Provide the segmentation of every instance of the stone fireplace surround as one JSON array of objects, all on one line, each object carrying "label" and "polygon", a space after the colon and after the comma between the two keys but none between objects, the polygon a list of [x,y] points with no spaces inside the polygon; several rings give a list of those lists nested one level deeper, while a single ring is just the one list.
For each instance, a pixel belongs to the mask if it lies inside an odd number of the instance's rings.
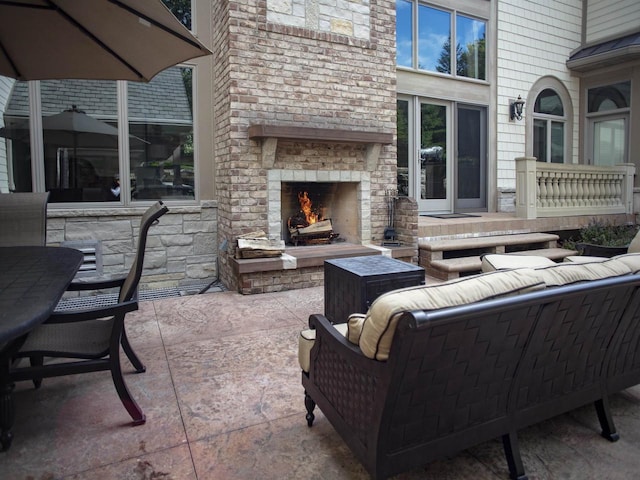
[{"label": "stone fireplace surround", "polygon": [[336,193],[333,198],[330,216],[334,231],[340,233],[341,239],[350,243],[360,244],[369,242],[371,238],[370,199],[370,173],[359,171],[315,170],[268,170],[268,216],[269,232],[269,238],[287,240],[286,219],[290,213],[289,208],[283,208],[283,184],[308,184],[321,183],[332,184]]}]

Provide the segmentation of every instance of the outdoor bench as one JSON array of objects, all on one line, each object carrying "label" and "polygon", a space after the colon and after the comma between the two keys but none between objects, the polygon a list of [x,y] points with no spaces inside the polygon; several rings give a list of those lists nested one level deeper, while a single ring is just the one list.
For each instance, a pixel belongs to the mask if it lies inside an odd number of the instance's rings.
[{"label": "outdoor bench", "polygon": [[640,382],[640,274],[640,254],[631,254],[596,263],[563,263],[545,267],[493,271],[440,284],[399,289],[380,296],[365,315],[352,315],[340,325],[333,325],[320,313],[309,316],[309,329],[301,332],[299,350],[308,426],[313,424],[316,404],[373,478],[380,480],[501,436],[510,475],[512,479],[526,479],[516,432],[528,426],[593,402],[604,437],[614,442],[618,437],[608,406],[608,395]]}]

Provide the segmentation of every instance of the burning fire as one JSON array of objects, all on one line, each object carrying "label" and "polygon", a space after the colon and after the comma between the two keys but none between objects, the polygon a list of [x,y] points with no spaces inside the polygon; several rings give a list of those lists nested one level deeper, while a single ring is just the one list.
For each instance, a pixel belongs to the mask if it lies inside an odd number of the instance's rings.
[{"label": "burning fire", "polygon": [[312,211],[312,203],[308,196],[308,192],[298,192],[298,199],[300,204],[301,210],[304,214],[309,225],[310,224],[315,224],[318,220],[318,215]]}]

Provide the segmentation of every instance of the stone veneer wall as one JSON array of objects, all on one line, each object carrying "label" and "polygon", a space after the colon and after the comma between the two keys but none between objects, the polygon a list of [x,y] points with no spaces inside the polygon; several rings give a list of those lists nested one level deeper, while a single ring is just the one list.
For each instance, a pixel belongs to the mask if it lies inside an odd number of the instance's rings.
[{"label": "stone veneer wall", "polygon": [[[213,3],[212,12],[213,31],[218,32],[213,39],[214,62],[216,181],[219,207],[220,267],[222,281],[233,290],[239,286],[230,264],[233,243],[238,235],[257,230],[269,231],[268,166],[262,165],[261,142],[248,139],[248,127],[253,124],[267,124],[359,130],[396,133],[395,2],[390,0],[342,1],[340,14],[333,12],[328,2],[321,0],[302,2],[294,0],[220,0]],[[274,169],[308,170],[365,170],[365,145],[329,144],[318,142],[279,142]],[[382,147],[376,168],[370,172],[370,237],[362,239],[362,243],[381,243],[387,218],[384,190],[396,187],[396,155],[395,144]]]},{"label": "stone veneer wall", "polygon": [[[214,280],[218,275],[216,259],[217,241],[217,207],[215,201],[202,201],[201,205],[187,206],[168,206],[169,212],[160,218],[158,224],[151,227],[148,234],[141,288],[157,288],[201,284]],[[118,274],[129,270],[136,252],[140,220],[145,208],[55,209],[49,208],[47,223],[47,245],[59,245],[64,241],[75,241],[97,240],[101,245],[104,274]]]},{"label": "stone veneer wall", "polygon": [[394,222],[394,226],[398,240],[402,245],[415,246],[417,255],[409,260],[417,265],[418,259],[417,253],[419,229],[419,215],[417,203],[414,198],[406,197],[400,197],[395,201]]}]

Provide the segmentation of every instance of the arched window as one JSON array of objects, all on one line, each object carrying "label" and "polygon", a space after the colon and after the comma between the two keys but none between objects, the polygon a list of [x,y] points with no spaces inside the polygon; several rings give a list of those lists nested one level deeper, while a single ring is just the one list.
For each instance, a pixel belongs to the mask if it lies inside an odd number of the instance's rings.
[{"label": "arched window", "polygon": [[544,88],[537,96],[535,100],[533,112],[533,155],[538,161],[554,163],[565,163],[565,151],[566,123],[565,109],[560,95],[553,88]]}]

